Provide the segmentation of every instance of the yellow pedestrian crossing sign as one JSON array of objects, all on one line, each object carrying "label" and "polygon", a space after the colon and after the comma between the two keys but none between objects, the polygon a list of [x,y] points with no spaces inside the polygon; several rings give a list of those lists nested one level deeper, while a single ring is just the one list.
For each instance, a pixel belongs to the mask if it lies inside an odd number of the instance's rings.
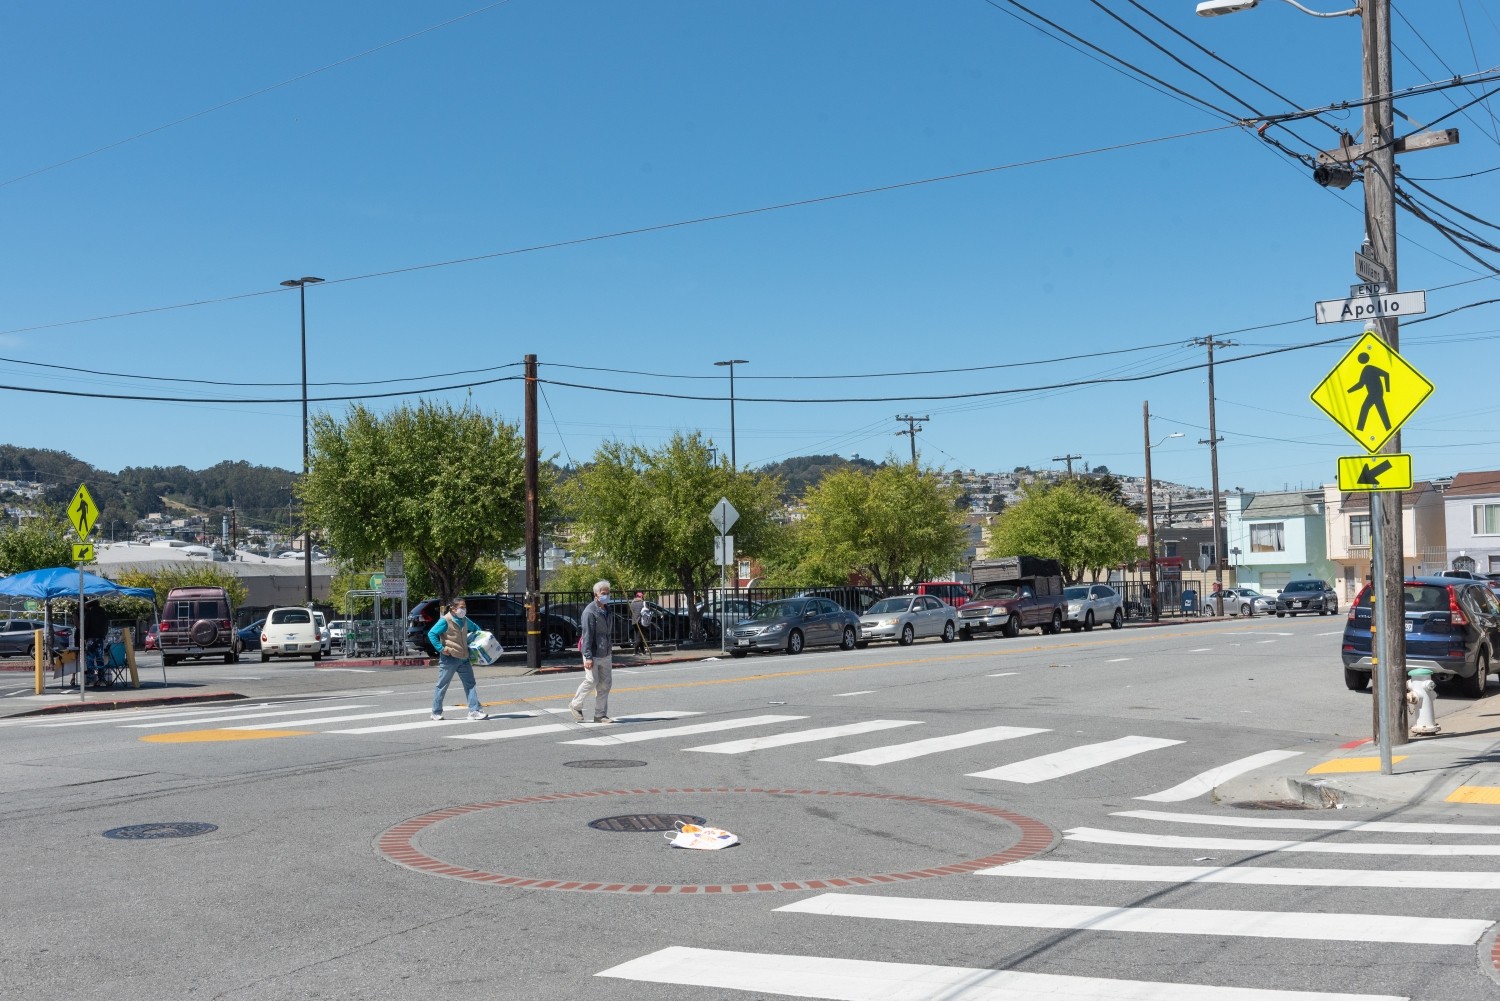
[{"label": "yellow pedestrian crossing sign", "polygon": [[1369,492],[1391,490],[1410,490],[1413,486],[1412,463],[1411,454],[1383,454],[1368,456],[1338,457],[1338,481],[1340,492]]},{"label": "yellow pedestrian crossing sign", "polygon": [[95,548],[93,544],[84,543],[86,544],[72,544],[72,557],[75,562],[88,563],[93,562],[95,558]]},{"label": "yellow pedestrian crossing sign", "polygon": [[86,539],[92,531],[98,519],[99,511],[86,485],[80,484],[67,508],[67,516],[80,539]]},{"label": "yellow pedestrian crossing sign", "polygon": [[1377,452],[1395,434],[1433,391],[1433,385],[1374,333],[1368,330],[1312,393],[1309,398],[1369,452]]}]

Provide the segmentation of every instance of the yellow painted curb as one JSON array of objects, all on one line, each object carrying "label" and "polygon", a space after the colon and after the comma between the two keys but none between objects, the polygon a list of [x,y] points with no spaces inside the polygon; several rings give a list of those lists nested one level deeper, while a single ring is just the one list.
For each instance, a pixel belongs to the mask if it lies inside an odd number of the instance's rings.
[{"label": "yellow painted curb", "polygon": [[278,730],[257,730],[206,729],[202,730],[147,735],[140,738],[142,742],[161,743],[184,743],[249,740],[314,734],[318,731]]},{"label": "yellow painted curb", "polygon": [[1472,786],[1459,786],[1455,791],[1446,798],[1446,802],[1455,803],[1480,804],[1500,805],[1500,787]]},{"label": "yellow painted curb", "polygon": [[[1381,759],[1377,757],[1356,757],[1331,759],[1309,769],[1306,774],[1350,773],[1377,772],[1381,771]],[[1407,756],[1402,755],[1391,757],[1392,764],[1406,760]]]}]

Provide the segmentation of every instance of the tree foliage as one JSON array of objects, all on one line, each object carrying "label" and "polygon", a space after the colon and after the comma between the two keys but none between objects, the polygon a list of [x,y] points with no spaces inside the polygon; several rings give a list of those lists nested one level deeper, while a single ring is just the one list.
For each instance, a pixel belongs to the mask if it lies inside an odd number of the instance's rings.
[{"label": "tree foliage", "polygon": [[224,587],[235,606],[243,604],[249,593],[243,581],[212,563],[202,562],[179,562],[148,569],[126,564],[118,570],[111,569],[111,579],[117,584],[129,587],[150,588],[155,592],[157,607],[164,606],[169,591],[178,587]]},{"label": "tree foliage", "polygon": [[1107,499],[1086,484],[1070,478],[1053,484],[1031,483],[1024,487],[1022,499],[1008,507],[993,523],[990,550],[1006,554],[1026,554],[1060,561],[1068,584],[1082,579],[1087,572],[1096,580],[1101,570],[1137,559],[1139,526],[1132,511]]},{"label": "tree foliage", "polygon": [[471,409],[424,402],[379,415],[360,404],[351,405],[342,423],[326,413],[313,418],[309,476],[298,488],[309,518],[349,566],[378,566],[392,551],[404,551],[409,574],[420,567],[436,596],[445,601],[472,588],[481,559],[518,547],[523,542],[525,505],[523,443],[517,426]]},{"label": "tree foliage", "polygon": [[687,598],[694,635],[701,634],[696,607],[699,595],[718,584],[720,571],[713,558],[716,531],[708,516],[721,497],[727,498],[740,514],[731,531],[739,551],[756,555],[780,528],[773,517],[779,510],[780,481],[760,473],[731,470],[724,458],[714,461],[708,441],[697,432],[677,435],[656,451],[616,441],[604,443],[564,491],[565,505],[574,520],[582,551],[628,578],[627,588],[669,587],[682,590]]},{"label": "tree foliage", "polygon": [[72,565],[72,544],[77,541],[67,520],[58,509],[47,507],[38,512],[37,516],[23,519],[19,526],[6,528],[0,532],[0,576],[33,570]]},{"label": "tree foliage", "polygon": [[909,582],[928,579],[957,569],[966,546],[962,512],[954,507],[959,487],[945,484],[938,474],[905,464],[889,463],[872,472],[849,469],[831,474],[805,496],[806,517],[798,530],[806,554],[802,566],[830,576],[824,581],[847,579],[849,575],[862,575],[889,594]]}]

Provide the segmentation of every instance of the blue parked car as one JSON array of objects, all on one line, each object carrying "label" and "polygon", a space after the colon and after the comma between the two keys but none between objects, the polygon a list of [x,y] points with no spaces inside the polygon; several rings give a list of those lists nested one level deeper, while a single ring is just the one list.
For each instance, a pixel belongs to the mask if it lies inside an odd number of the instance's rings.
[{"label": "blue parked car", "polygon": [[241,651],[248,650],[259,650],[261,645],[261,633],[265,620],[262,618],[236,631]]},{"label": "blue parked car", "polygon": [[[1494,668],[1494,651],[1500,636],[1500,604],[1484,582],[1442,577],[1407,578],[1403,587],[1407,666],[1430,668],[1437,680],[1459,680],[1461,694],[1474,698],[1483,696],[1489,674]],[[1365,585],[1351,606],[1342,638],[1342,655],[1346,688],[1355,691],[1364,691],[1370,683],[1373,660],[1371,645],[1373,613],[1371,584]]]}]

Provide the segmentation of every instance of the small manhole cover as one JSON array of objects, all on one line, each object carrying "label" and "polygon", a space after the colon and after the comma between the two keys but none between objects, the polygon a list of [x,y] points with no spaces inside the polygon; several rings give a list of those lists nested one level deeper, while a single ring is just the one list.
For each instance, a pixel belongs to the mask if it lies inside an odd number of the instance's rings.
[{"label": "small manhole cover", "polygon": [[588,826],[597,830],[611,832],[660,832],[675,831],[678,823],[702,825],[706,823],[705,818],[691,815],[660,813],[646,813],[615,816],[602,818],[589,822]]},{"label": "small manhole cover", "polygon": [[1263,800],[1261,801],[1246,801],[1227,804],[1234,808],[1242,809],[1291,811],[1296,810],[1310,810],[1314,808],[1301,801],[1291,800]]},{"label": "small manhole cover", "polygon": [[623,759],[587,759],[564,762],[564,766],[578,768],[620,768],[641,767],[647,765],[646,761]]},{"label": "small manhole cover", "polygon": [[162,823],[131,825],[108,830],[102,835],[108,838],[123,840],[143,840],[188,837],[208,833],[218,829],[216,825],[206,823],[188,822],[168,822]]}]

